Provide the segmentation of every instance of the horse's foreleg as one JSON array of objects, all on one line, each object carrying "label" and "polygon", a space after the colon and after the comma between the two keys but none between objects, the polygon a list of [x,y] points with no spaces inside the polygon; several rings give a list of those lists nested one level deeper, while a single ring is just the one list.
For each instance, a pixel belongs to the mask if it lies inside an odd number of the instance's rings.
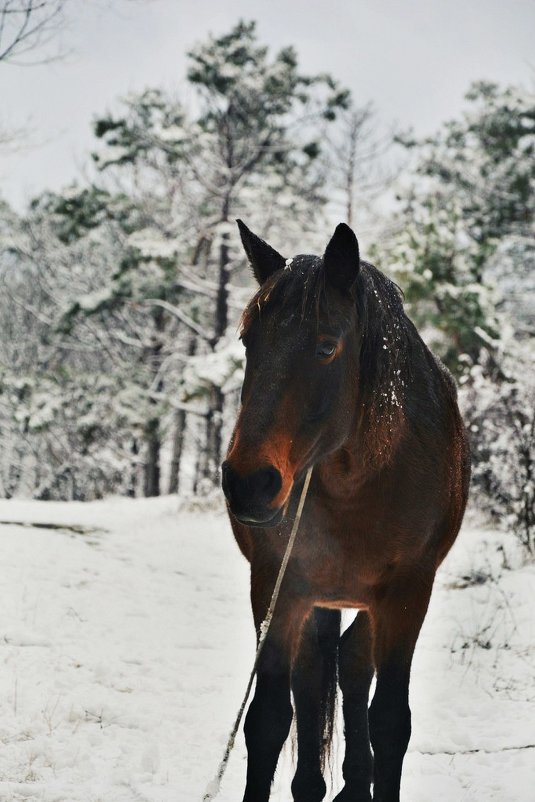
[{"label": "horse's foreleg", "polygon": [[370,802],[371,798],[370,789],[373,771],[373,760],[371,752],[368,723],[368,707],[369,689],[374,672],[373,665],[370,620],[366,611],[360,611],[352,625],[345,631],[340,641],[339,654],[339,681],[343,696],[343,708],[345,743],[345,755],[343,765],[344,788],[336,797],[335,802]]},{"label": "horse's foreleg", "polygon": [[333,717],[336,686],[337,649],[340,629],[340,612],[317,608],[309,617],[305,625],[292,675],[292,687],[296,711],[298,756],[296,773],[292,783],[292,791],[295,802],[320,802],[326,794],[326,786],[322,773],[322,760],[325,747],[324,738],[328,737]]},{"label": "horse's foreleg", "polygon": [[[297,647],[303,622],[309,609],[301,603],[287,599],[281,593],[258,664],[255,693],[247,714],[244,727],[248,756],[247,777],[244,802],[267,802],[279,755],[290,729],[293,713],[290,695],[290,680],[292,659]],[[252,602],[257,632],[266,612],[267,606],[264,594],[255,596],[253,588]]]},{"label": "horse's foreleg", "polygon": [[406,752],[411,732],[411,715],[409,705],[409,683],[411,662],[418,635],[426,613],[435,573],[426,574],[420,573],[389,584],[378,597],[372,611],[374,634],[374,660],[377,672],[377,686],[369,712],[370,734],[374,755],[374,802],[398,802],[403,759]]}]

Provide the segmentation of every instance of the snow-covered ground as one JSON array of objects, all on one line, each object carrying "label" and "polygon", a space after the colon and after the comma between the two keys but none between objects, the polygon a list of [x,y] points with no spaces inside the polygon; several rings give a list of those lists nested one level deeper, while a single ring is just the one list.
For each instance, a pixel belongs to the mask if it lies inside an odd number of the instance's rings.
[{"label": "snow-covered ground", "polygon": [[[223,511],[180,508],[177,498],[136,501],[117,499],[87,504],[0,501],[0,758],[0,799],[48,802],[199,802],[216,769],[251,666],[254,640],[249,610],[247,566],[234,543]],[[467,525],[440,573],[416,653],[411,691],[413,734],[405,764],[402,798],[405,802],[492,802],[531,802],[535,797],[535,626],[532,614],[535,585],[535,566],[521,566],[510,537]],[[221,802],[240,800],[245,766],[245,751],[241,734],[222,787]],[[284,752],[272,795],[274,802],[288,801],[293,756],[290,745]],[[338,786],[342,749],[336,749],[330,799]],[[60,528],[21,526],[12,522],[60,524]]]}]

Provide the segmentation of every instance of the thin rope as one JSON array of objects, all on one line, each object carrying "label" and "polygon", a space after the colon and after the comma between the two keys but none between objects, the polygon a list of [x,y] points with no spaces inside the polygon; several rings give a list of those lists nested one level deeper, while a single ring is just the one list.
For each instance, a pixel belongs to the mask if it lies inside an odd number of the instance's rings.
[{"label": "thin rope", "polygon": [[210,782],[203,797],[203,802],[211,802],[219,793],[222,779],[224,775],[235,740],[251,690],[260,657],[272,620],[280,589],[296,537],[312,473],[312,466],[307,471],[296,514],[288,542],[274,588],[268,609],[259,631],[259,638],[255,658],[242,703],[228,739],[224,754],[214,779]]}]

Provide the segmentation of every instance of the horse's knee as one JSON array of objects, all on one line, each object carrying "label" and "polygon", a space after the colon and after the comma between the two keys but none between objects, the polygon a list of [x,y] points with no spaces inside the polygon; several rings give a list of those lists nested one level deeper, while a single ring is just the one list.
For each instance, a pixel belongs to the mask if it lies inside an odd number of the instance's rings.
[{"label": "horse's knee", "polygon": [[406,700],[384,704],[381,699],[374,699],[369,709],[369,719],[370,739],[375,754],[389,754],[393,756],[404,756],[411,736],[411,713],[409,705]]},{"label": "horse's knee", "polygon": [[389,699],[386,705],[383,700],[373,700],[369,713],[370,737],[374,752],[374,801],[381,802],[399,802],[399,795],[403,760],[407,749],[411,733],[411,715],[409,706],[406,700],[395,702]]},{"label": "horse's knee", "polygon": [[279,681],[259,682],[255,695],[250,705],[245,721],[244,730],[246,742],[249,751],[268,751],[280,749],[288,736],[292,720],[293,714],[288,683],[282,677]]},{"label": "horse's knee", "polygon": [[248,802],[269,802],[270,789],[281,749],[289,733],[293,714],[290,698],[289,679],[283,675],[267,675],[259,673],[257,677],[257,687],[246,717],[244,729],[248,754],[247,779],[243,801]]}]

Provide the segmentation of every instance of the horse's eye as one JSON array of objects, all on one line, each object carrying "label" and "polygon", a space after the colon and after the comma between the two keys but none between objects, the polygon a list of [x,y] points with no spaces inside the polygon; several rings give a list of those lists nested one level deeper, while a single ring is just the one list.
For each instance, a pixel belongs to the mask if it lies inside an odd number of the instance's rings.
[{"label": "horse's eye", "polygon": [[327,360],[331,359],[334,355],[336,351],[337,347],[337,343],[330,341],[324,341],[319,343],[316,349],[316,357],[321,360]]}]

